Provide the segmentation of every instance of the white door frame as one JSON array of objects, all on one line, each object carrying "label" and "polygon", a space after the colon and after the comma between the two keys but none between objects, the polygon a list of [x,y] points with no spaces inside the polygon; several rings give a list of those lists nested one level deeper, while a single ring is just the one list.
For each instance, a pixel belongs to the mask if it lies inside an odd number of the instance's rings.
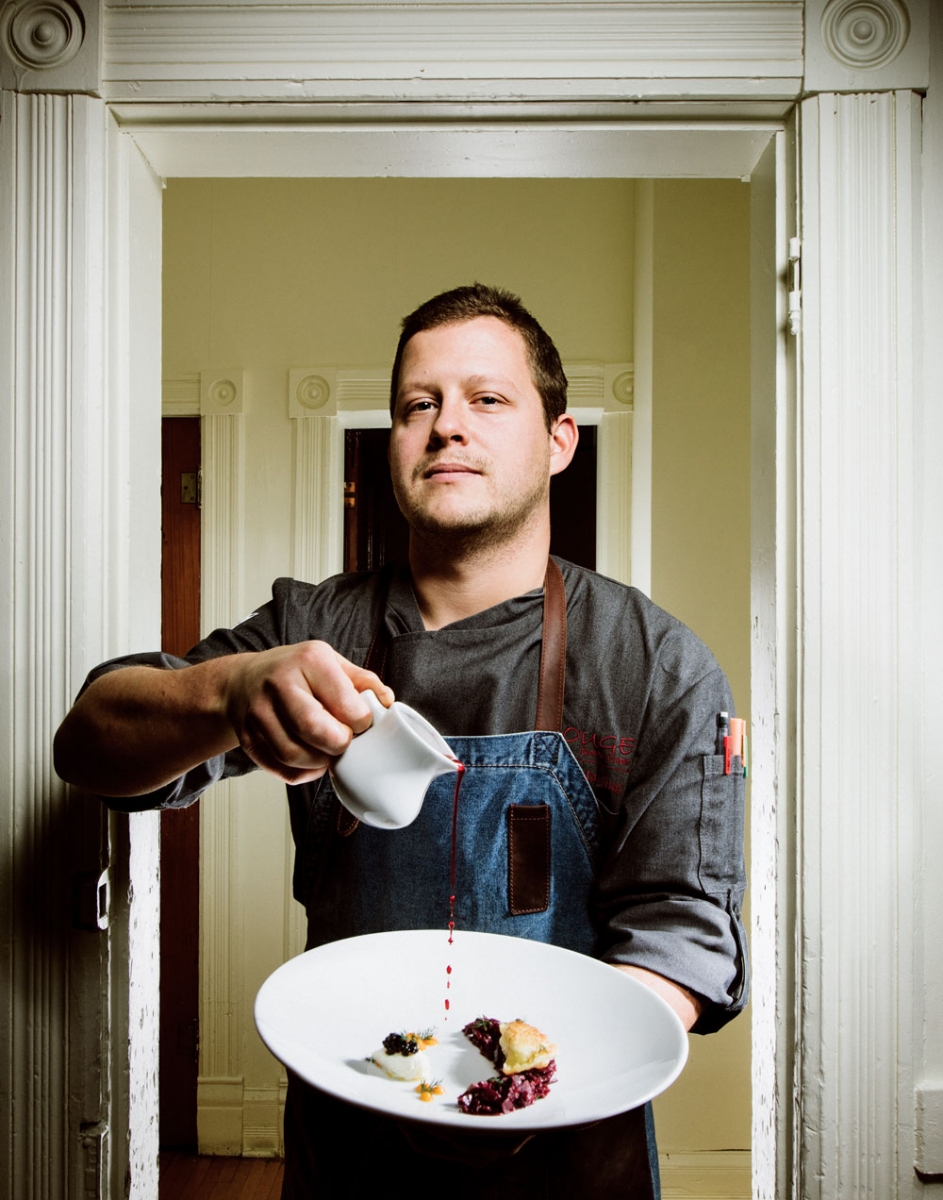
[{"label": "white door frame", "polygon": [[[490,159],[499,173],[595,173],[615,137],[626,176],[709,175],[739,155],[748,176],[798,100],[801,281],[781,258],[794,170],[787,136],[759,167],[777,240],[772,270],[802,301],[796,356],[759,346],[756,379],[776,363],[776,398],[752,464],[761,527],[753,535],[755,597],[754,695],[763,701],[777,882],[754,900],[769,919],[752,933],[775,977],[773,1073],[754,1097],[757,1198],[920,1195],[913,1169],[943,1170],[940,1019],[920,984],[942,977],[933,930],[943,903],[919,878],[935,861],[920,836],[940,826],[932,808],[940,688],[922,685],[940,670],[938,613],[915,596],[915,577],[939,594],[943,565],[929,514],[943,434],[928,397],[938,394],[937,349],[920,341],[941,301],[939,277],[921,280],[922,259],[938,264],[942,230],[923,198],[922,163],[938,181],[943,153],[936,123],[921,129],[919,88],[939,123],[941,35],[929,0],[758,0],[513,4],[415,3],[213,6],[46,0],[38,41],[9,23],[0,34],[0,377],[5,458],[2,553],[16,592],[0,601],[0,652],[16,690],[0,701],[5,776],[2,835],[30,887],[43,867],[67,910],[69,859],[42,835],[61,827],[65,795],[49,764],[49,736],[90,660],[156,641],[156,508],[145,461],[157,440],[160,234],[154,175],[205,172],[354,173],[365,145],[387,139],[383,170],[425,175],[436,161],[459,175]],[[96,1147],[108,1143],[108,1120],[75,1125],[69,1102],[99,1003],[123,1013],[122,962],[113,956],[103,990],[62,970],[66,949],[55,924],[36,924],[30,890],[10,889],[2,911],[2,1033],[18,1101],[1,1094],[14,1131],[0,1146],[0,1187],[37,1196],[81,1195],[94,1169],[120,1194],[124,1171],[102,1170]],[[131,1049],[131,1101],[154,1087],[153,936],[133,938],[130,1024],[147,1017]],[[156,1196],[156,1122],[147,1104],[131,1105],[131,1195]],[[153,820],[132,820],[132,926],[149,912],[158,866]],[[111,1112],[113,1133],[128,1126],[120,1102]],[[69,1061],[47,1052],[66,1041]],[[687,122],[684,154],[674,135]],[[111,1045],[125,1045],[120,1019]]]}]

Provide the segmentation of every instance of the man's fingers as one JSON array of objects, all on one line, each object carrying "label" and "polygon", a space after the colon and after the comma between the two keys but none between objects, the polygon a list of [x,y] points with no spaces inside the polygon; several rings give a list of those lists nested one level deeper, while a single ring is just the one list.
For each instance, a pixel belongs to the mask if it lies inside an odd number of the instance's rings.
[{"label": "man's fingers", "polygon": [[266,720],[250,712],[240,732],[240,744],[247,755],[259,766],[287,780],[289,775],[294,776],[299,772],[324,771],[331,757],[323,751],[304,744],[292,738],[286,731],[283,724],[270,713]]},{"label": "man's fingers", "polygon": [[[368,690],[373,691],[385,707],[389,707],[395,700],[394,692],[377,674],[353,663],[335,652],[338,663],[358,694]],[[353,725],[354,732],[362,732],[371,722],[368,709],[368,715],[365,723],[361,729]]]},{"label": "man's fingers", "polygon": [[310,641],[246,656],[245,664],[228,697],[227,710],[242,747],[255,763],[288,782],[303,782],[321,776],[331,760],[343,753],[354,735],[369,727],[372,719],[369,707],[361,692],[372,689],[386,706],[393,702],[393,692],[374,674],[350,662],[324,642]]},{"label": "man's fingers", "polygon": [[[354,734],[368,729],[372,722],[371,712],[361,693],[368,690],[373,690],[386,707],[394,700],[393,691],[384,684],[376,674],[354,664],[336,652],[331,651],[332,661],[326,664],[322,659],[306,662],[305,677],[313,694],[321,704],[327,718],[332,718]],[[350,733],[343,742],[338,740],[338,731],[328,719],[322,724],[313,710],[307,714],[313,731],[331,737],[331,750],[334,755],[342,753],[350,739]]]},{"label": "man's fingers", "polygon": [[[326,703],[303,685],[272,695],[273,727],[271,736],[286,756],[282,759],[292,765],[304,765],[305,756],[318,755],[318,763],[338,756],[347,748],[353,736],[352,727],[346,713],[336,715],[329,710],[330,698]],[[355,697],[355,711],[359,703],[366,709],[366,702]],[[334,712],[342,706],[337,703]]]}]

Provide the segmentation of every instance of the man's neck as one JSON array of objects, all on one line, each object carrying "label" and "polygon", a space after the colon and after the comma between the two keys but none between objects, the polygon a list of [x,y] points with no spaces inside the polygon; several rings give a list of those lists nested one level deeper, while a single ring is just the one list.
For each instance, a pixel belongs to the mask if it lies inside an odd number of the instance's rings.
[{"label": "man's neck", "polygon": [[413,587],[426,630],[436,630],[542,586],[549,552],[549,528],[544,536],[529,538],[525,545],[516,544],[451,552],[412,536],[410,544],[410,564]]}]

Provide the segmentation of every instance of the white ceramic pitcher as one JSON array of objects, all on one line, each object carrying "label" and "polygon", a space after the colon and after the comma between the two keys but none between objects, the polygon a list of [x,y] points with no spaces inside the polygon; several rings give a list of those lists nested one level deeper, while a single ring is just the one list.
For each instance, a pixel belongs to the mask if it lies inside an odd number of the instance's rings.
[{"label": "white ceramic pitcher", "polygon": [[426,791],[435,777],[459,770],[459,765],[446,742],[426,720],[406,704],[396,701],[387,709],[372,690],[361,693],[371,711],[373,722],[368,729],[354,738],[347,749],[332,765],[331,774],[335,791],[342,804],[363,823],[382,829],[395,829],[407,826],[418,816]]}]

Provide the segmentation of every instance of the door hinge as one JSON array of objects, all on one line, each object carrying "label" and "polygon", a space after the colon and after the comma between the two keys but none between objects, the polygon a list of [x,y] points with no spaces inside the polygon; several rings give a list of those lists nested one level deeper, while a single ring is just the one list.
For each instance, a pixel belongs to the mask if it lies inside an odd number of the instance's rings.
[{"label": "door hinge", "polygon": [[794,337],[798,336],[801,324],[801,246],[799,237],[791,237],[789,241],[789,283],[788,304],[788,327],[790,335]]},{"label": "door hinge", "polygon": [[180,504],[195,504],[199,510],[202,506],[202,496],[203,474],[201,468],[193,472],[182,472],[180,478]]},{"label": "door hinge", "polygon": [[79,1140],[84,1154],[83,1189],[81,1194],[88,1200],[104,1200],[106,1194],[103,1189],[104,1175],[104,1160],[108,1143],[109,1126],[105,1121],[81,1122],[79,1129]]},{"label": "door hinge", "polygon": [[356,483],[352,481],[345,481],[344,486],[344,507],[353,509],[356,505]]},{"label": "door hinge", "polygon": [[74,929],[89,931],[108,929],[110,919],[111,877],[110,869],[101,872],[87,871],[74,873],[72,877],[72,924]]}]

